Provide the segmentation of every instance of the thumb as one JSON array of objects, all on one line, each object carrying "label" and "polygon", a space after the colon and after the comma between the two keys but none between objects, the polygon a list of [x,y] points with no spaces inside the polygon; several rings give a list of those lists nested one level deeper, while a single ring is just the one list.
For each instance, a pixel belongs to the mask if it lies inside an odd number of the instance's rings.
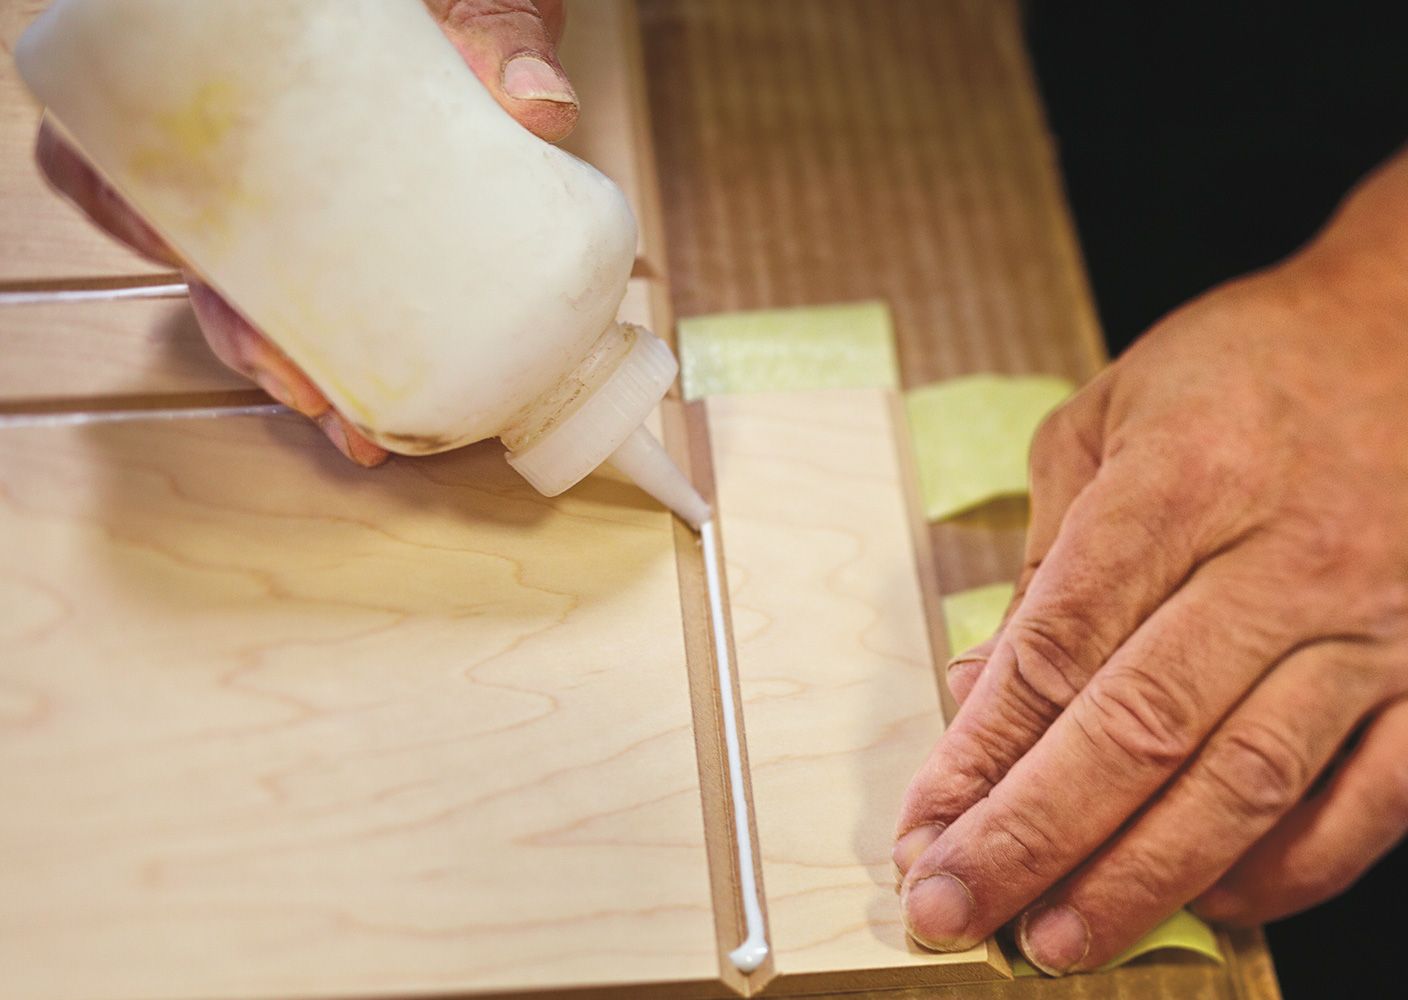
[{"label": "thumb", "polygon": [[575,126],[579,115],[578,99],[558,60],[555,47],[565,18],[560,0],[424,0],[430,10],[478,78],[505,109],[526,128],[543,139],[555,142],[565,138]]}]

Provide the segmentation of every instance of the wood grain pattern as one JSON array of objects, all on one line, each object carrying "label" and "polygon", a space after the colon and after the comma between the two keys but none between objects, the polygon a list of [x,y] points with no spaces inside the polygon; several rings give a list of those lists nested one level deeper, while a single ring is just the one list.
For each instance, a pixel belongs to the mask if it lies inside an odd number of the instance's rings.
[{"label": "wood grain pattern", "polygon": [[207,346],[188,303],[184,299],[70,303],[11,306],[0,308],[0,401],[11,402],[80,397],[163,394],[252,388],[252,384],[220,363]]},{"label": "wood grain pattern", "polygon": [[713,397],[707,407],[739,674],[749,743],[751,779],[777,978],[769,993],[1006,978],[1005,964],[985,945],[957,954],[936,954],[913,945],[900,922],[890,853],[894,819],[908,778],[943,729],[928,629],[913,550],[892,395],[881,389],[840,390]]},{"label": "wood grain pattern", "polygon": [[9,994],[28,998],[346,995],[442,988],[483,990],[716,978],[717,963],[669,518],[631,487],[602,475],[558,502],[544,500],[515,478],[492,447],[392,465],[370,476],[337,459],[310,427],[294,419],[5,432],[0,438],[0,547],[6,552],[0,669],[0,958]]}]

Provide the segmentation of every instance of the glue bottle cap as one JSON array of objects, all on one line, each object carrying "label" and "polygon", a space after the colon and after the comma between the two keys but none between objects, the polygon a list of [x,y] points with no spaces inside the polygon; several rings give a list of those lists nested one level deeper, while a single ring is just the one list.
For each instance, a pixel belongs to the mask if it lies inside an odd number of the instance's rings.
[{"label": "glue bottle cap", "polygon": [[632,341],[623,358],[607,378],[574,409],[522,449],[509,451],[508,462],[537,490],[548,497],[561,494],[607,461],[696,528],[709,517],[709,507],[643,424],[678,375],[678,363],[667,345],[646,329],[622,324],[617,329]]}]

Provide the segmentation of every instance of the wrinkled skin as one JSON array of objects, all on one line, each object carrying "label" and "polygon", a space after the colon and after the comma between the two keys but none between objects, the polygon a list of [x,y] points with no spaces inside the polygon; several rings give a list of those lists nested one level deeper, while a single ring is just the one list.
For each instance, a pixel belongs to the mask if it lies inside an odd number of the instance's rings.
[{"label": "wrinkled skin", "polygon": [[[578,101],[557,59],[556,48],[564,26],[563,0],[425,0],[426,6],[469,65],[503,108],[533,133],[549,141],[559,141],[570,133],[578,120]],[[277,400],[312,419],[344,455],[363,466],[375,466],[387,459],[387,452],[364,437],[349,420],[332,408],[323,394],[299,368],[206,285],[187,272],[192,305],[209,346],[224,364],[254,381]],[[51,184],[102,228],[149,259],[180,270],[185,263],[47,122],[37,138],[36,159]]]},{"label": "wrinkled skin", "polygon": [[1307,907],[1344,889],[1401,838],[1408,824],[1408,155],[1400,155],[1356,189],[1321,236],[1284,264],[1214,290],[1167,317],[1043,425],[1033,446],[1027,567],[999,634],[951,663],[949,681],[962,710],[911,783],[898,825],[895,854],[905,920],[916,940],[942,951],[970,946],[1015,918],[1019,945],[1035,965],[1053,974],[1092,969],[1111,959],[1182,905],[1228,922],[1260,922]]}]

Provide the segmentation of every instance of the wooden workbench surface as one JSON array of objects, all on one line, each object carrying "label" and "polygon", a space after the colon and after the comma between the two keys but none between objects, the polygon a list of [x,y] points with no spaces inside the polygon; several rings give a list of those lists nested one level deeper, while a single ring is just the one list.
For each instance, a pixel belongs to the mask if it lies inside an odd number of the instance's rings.
[{"label": "wooden workbench surface", "polygon": [[[975,371],[1056,373],[1087,380],[1106,358],[1027,57],[1014,0],[816,0],[784,4],[737,0],[641,0],[640,8],[672,286],[677,315],[881,298],[893,309],[906,386]],[[953,987],[925,997],[1276,998],[1279,992],[1261,933],[1224,934],[1227,967],[1164,953],[1106,975]],[[932,527],[930,540],[945,592],[1013,578],[1020,566],[1025,505],[1013,503]]]}]

